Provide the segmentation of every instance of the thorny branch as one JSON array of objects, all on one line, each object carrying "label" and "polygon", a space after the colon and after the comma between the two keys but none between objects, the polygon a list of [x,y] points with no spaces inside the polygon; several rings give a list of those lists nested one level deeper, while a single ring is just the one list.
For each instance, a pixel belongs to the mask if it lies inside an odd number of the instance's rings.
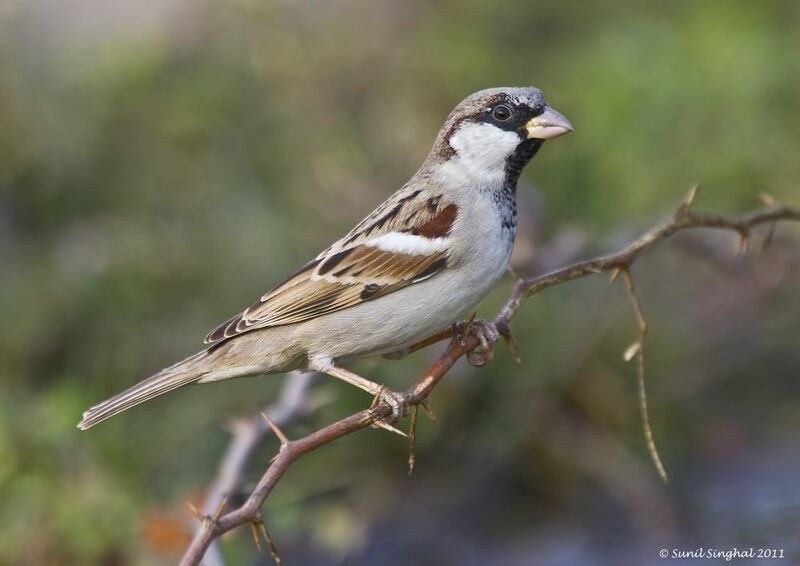
[{"label": "thorny branch", "polygon": [[[240,487],[240,482],[251,455],[257,447],[273,430],[258,413],[247,418],[234,419],[229,422],[227,427],[231,434],[231,440],[219,465],[217,476],[208,489],[203,507],[203,516],[213,516],[218,510],[224,511],[228,496]],[[295,419],[313,411],[316,404],[306,396],[315,377],[315,373],[304,373],[294,372],[286,377],[277,400],[263,411],[271,417],[274,423],[284,426]],[[206,566],[220,566],[224,564],[218,548],[212,544],[206,553],[205,560]],[[196,525],[196,531],[203,529],[203,520]]]},{"label": "thorny branch", "polygon": [[[666,480],[666,473],[656,451],[647,411],[644,383],[644,342],[647,326],[630,272],[631,267],[641,255],[678,232],[696,228],[719,229],[737,232],[741,251],[747,249],[754,227],[768,224],[769,230],[758,248],[761,252],[771,241],[777,221],[800,221],[800,209],[775,204],[767,195],[761,197],[765,207],[740,215],[694,213],[690,209],[697,191],[696,185],[689,191],[679,207],[667,220],[648,231],[620,251],[560,268],[536,277],[517,279],[509,298],[493,321],[500,334],[504,337],[517,360],[519,355],[511,334],[510,323],[526,299],[550,287],[602,272],[610,272],[612,281],[621,274],[635,314],[639,330],[637,340],[625,351],[624,358],[628,361],[636,358],[640,409],[642,414],[644,431],[650,453],[660,476]],[[261,507],[287,469],[303,455],[347,435],[372,425],[379,420],[393,424],[391,408],[385,403],[379,403],[296,440],[288,440],[273,421],[269,423],[281,441],[280,449],[244,503],[231,511],[223,512],[224,502],[213,516],[206,514],[181,562],[182,566],[198,565],[210,545],[223,534],[239,526],[250,523],[254,533],[263,533],[276,561],[280,561],[271,544],[261,514]],[[426,345],[453,336],[448,346],[432,367],[405,392],[415,415],[417,406],[425,408],[424,401],[459,358],[480,346],[480,340],[470,333],[468,325],[454,336],[452,332],[443,332],[420,344]]]}]

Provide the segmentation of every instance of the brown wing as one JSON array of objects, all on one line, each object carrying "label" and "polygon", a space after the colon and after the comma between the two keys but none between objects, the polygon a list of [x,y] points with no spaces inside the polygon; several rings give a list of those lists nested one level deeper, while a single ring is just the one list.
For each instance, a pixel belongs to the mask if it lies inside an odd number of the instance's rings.
[{"label": "brown wing", "polygon": [[375,212],[385,210],[388,218],[373,215],[359,225],[362,230],[355,230],[265,295],[242,313],[225,322],[206,336],[206,343],[217,343],[251,330],[297,323],[347,308],[371,300],[432,277],[447,266],[448,252],[444,245],[405,250],[386,250],[375,244],[375,238],[392,232],[408,237],[441,242],[448,236],[457,215],[457,207],[453,204],[440,206],[439,199],[423,199],[414,205],[413,199],[420,191],[409,196],[400,194],[394,205],[391,199]]},{"label": "brown wing", "polygon": [[376,298],[431,277],[447,266],[446,252],[441,251],[428,255],[414,255],[383,251],[377,248],[360,245],[307,265],[288,280],[265,295],[257,302],[240,314],[218,327],[206,337],[206,343],[214,343],[253,329],[292,324],[334,312]]}]

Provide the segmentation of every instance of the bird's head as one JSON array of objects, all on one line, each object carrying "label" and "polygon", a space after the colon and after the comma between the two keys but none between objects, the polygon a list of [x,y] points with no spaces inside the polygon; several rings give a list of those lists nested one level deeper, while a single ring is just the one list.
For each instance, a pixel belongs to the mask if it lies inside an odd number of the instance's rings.
[{"label": "bird's head", "polygon": [[555,138],[572,131],[573,127],[565,117],[548,105],[541,90],[533,87],[508,87],[487,89],[470,95],[456,106],[447,119],[437,138],[429,159],[442,165],[456,177],[463,176],[465,181],[490,182],[500,178],[514,184],[525,166],[536,153],[545,140]]}]

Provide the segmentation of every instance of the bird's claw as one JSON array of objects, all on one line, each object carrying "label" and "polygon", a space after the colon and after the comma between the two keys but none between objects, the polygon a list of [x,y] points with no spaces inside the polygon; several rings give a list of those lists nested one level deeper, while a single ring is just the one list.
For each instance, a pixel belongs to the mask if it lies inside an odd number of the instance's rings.
[{"label": "bird's claw", "polygon": [[494,355],[494,345],[499,339],[501,335],[495,324],[485,320],[471,320],[467,326],[465,332],[474,335],[479,341],[479,345],[471,351],[467,353],[467,358],[470,364],[476,367],[482,367],[492,360]]},{"label": "bird's claw", "polygon": [[523,366],[521,355],[513,335],[510,323],[507,319],[501,319],[495,323],[496,328],[500,335],[505,341],[514,358],[517,367],[521,370]]},{"label": "bird's claw", "polygon": [[386,418],[375,422],[374,425],[395,432],[399,432],[405,436],[405,434],[392,427],[390,423],[393,423],[410,414],[410,404],[407,394],[395,391],[391,389],[381,386],[375,396],[371,405],[373,409],[381,403],[385,403],[391,408],[392,414]]}]

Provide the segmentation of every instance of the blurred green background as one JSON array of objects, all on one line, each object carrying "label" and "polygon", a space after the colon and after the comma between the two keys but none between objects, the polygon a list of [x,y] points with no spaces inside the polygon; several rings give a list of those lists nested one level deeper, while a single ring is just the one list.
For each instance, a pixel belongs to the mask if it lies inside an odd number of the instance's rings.
[{"label": "blurred green background", "polygon": [[[800,3],[792,1],[444,2],[305,1],[7,0],[0,5],[0,379],[0,564],[171,564],[186,544],[187,501],[200,502],[230,436],[222,426],[231,416],[247,414],[273,399],[284,378],[276,376],[186,388],[150,402],[82,434],[75,427],[83,409],[198,348],[206,331],[239,310],[348,229],[416,171],[451,106],[472,91],[498,85],[536,85],[576,127],[576,133],[546,145],[524,176],[520,187],[521,224],[513,265],[527,274],[621,245],[672,210],[693,180],[702,183],[697,209],[734,212],[758,206],[759,191],[800,206]],[[672,482],[663,486],[648,459],[638,416],[633,368],[620,357],[637,332],[624,292],[601,276],[548,291],[528,302],[514,324],[526,366],[519,372],[504,347],[486,369],[459,364],[430,398],[442,428],[421,421],[415,475],[406,476],[406,443],[381,431],[366,430],[305,458],[282,480],[263,512],[287,564],[479,565],[659,563],[658,549],[769,547],[800,559],[800,379],[800,230],[786,225],[766,255],[737,257],[733,235],[700,233],[674,240],[636,264],[634,273],[649,324],[647,367],[653,428]],[[332,402],[287,432],[296,436],[364,407],[368,397],[326,378],[315,387]],[[434,348],[397,362],[365,360],[352,369],[401,388],[436,357]],[[245,528],[225,538],[221,549],[230,564],[264,563]],[[253,459],[247,481],[255,481],[277,447],[270,441]],[[506,278],[478,313],[489,319],[511,287]]]}]

